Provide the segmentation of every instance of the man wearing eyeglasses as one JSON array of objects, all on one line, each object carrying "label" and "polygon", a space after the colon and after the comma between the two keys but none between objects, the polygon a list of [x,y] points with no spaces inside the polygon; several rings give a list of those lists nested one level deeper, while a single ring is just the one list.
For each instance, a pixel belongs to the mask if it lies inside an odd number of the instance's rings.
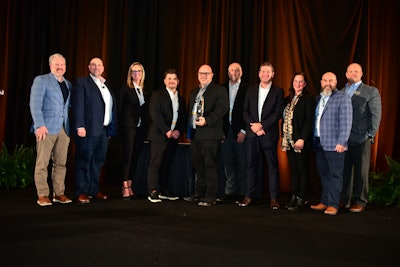
[{"label": "man wearing eyeglasses", "polygon": [[[213,75],[212,68],[208,65],[202,65],[198,71],[198,79],[200,86],[191,91],[188,109],[192,114],[189,118],[189,122],[188,129],[191,134],[187,136],[191,141],[191,152],[193,165],[196,171],[197,175],[195,183],[195,192],[193,196],[183,198],[188,201],[197,201],[199,206],[213,206],[216,202],[218,182],[217,163],[219,146],[223,135],[223,118],[229,108],[229,104],[228,95],[224,87],[218,85],[212,81]],[[202,111],[198,114],[198,110]]]}]

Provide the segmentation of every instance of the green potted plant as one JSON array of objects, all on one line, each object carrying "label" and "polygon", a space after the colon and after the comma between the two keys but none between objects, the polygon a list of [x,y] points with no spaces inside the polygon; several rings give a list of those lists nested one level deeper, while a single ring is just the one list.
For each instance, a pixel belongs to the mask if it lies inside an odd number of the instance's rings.
[{"label": "green potted plant", "polygon": [[36,152],[34,147],[25,147],[22,145],[16,145],[14,152],[10,153],[3,142],[2,148],[0,152],[0,188],[12,189],[19,188],[24,188],[30,185],[34,182],[34,172]]},{"label": "green potted plant", "polygon": [[393,159],[388,156],[385,156],[387,162],[389,167],[389,170],[385,172],[370,172],[370,184],[369,201],[372,203],[382,205],[392,205],[400,207],[400,163]]}]

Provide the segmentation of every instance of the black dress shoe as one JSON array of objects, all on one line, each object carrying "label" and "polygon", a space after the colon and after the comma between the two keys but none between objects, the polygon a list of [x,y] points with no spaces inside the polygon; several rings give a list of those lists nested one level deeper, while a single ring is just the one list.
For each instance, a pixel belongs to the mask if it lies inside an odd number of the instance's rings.
[{"label": "black dress shoe", "polygon": [[288,207],[288,210],[297,210],[302,208],[306,208],[308,205],[309,204],[308,201],[303,199],[299,197],[297,197],[297,201],[292,206]]},{"label": "black dress shoe", "polygon": [[197,195],[193,195],[191,196],[186,197],[182,198],[186,201],[191,202],[197,202],[201,200],[201,197]]},{"label": "black dress shoe", "polygon": [[224,202],[233,201],[234,199],[234,197],[233,196],[228,194],[224,194],[223,196],[217,198],[216,201],[219,202]]},{"label": "black dress shoe", "polygon": [[285,208],[289,209],[290,208],[294,206],[295,206],[296,202],[297,202],[297,198],[299,198],[295,195],[292,195],[291,202],[290,200],[289,204],[285,205]]}]

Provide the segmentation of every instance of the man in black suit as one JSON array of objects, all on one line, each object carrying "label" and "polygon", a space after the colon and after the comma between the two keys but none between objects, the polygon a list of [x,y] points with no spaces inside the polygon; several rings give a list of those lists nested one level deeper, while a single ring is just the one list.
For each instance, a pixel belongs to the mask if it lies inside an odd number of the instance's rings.
[{"label": "man in black suit", "polygon": [[104,70],[103,61],[98,58],[93,58],[88,67],[90,72],[90,76],[78,78],[73,87],[71,98],[71,104],[73,119],[73,127],[74,139],[76,147],[75,158],[75,170],[76,188],[75,192],[80,203],[90,203],[89,198],[104,199],[108,197],[99,191],[99,185],[100,173],[106,157],[109,137],[116,135],[115,100],[106,82],[105,78],[101,76]]},{"label": "man in black suit", "polygon": [[176,70],[172,69],[168,69],[164,74],[164,80],[165,88],[152,93],[149,108],[150,115],[152,122],[149,132],[148,137],[150,141],[150,161],[147,174],[148,186],[149,193],[148,200],[154,203],[164,200],[176,200],[180,197],[175,197],[169,189],[169,179],[170,167],[178,145],[178,141],[186,126],[186,106],[183,97],[178,93],[177,89],[179,82]]},{"label": "man in black suit", "polygon": [[[217,161],[218,163],[218,151],[223,134],[222,126],[223,124],[223,117],[228,110],[229,104],[227,92],[222,86],[216,84],[212,81],[213,75],[212,68],[208,65],[202,65],[198,71],[198,78],[200,86],[191,91],[188,110],[193,113],[190,117],[188,126],[189,134],[188,136],[191,140],[191,150],[193,166],[196,170],[197,174],[195,185],[195,194],[184,199],[188,201],[199,201],[197,205],[204,206],[210,206],[216,204],[216,199],[218,184]],[[196,116],[198,106],[202,106],[201,102],[203,102],[204,111],[202,115]]]},{"label": "man in black suit", "polygon": [[260,84],[255,85],[248,88],[246,93],[244,105],[243,114],[246,125],[246,139],[245,143],[246,147],[247,165],[247,191],[246,196],[239,204],[239,206],[248,206],[252,200],[256,195],[258,160],[260,156],[260,152],[264,153],[268,165],[269,187],[271,201],[269,206],[273,209],[278,209],[279,205],[277,201],[279,190],[278,163],[277,154],[277,144],[279,137],[279,121],[282,117],[284,106],[284,91],[271,83],[274,76],[274,68],[272,64],[268,62],[264,62],[260,66],[259,72]]},{"label": "man in black suit", "polygon": [[246,162],[244,141],[246,136],[245,123],[243,117],[243,109],[244,101],[247,85],[241,81],[242,73],[242,66],[238,63],[234,62],[228,66],[228,72],[229,82],[223,85],[227,90],[229,98],[229,111],[224,115],[223,128],[225,137],[221,146],[222,156],[225,175],[226,176],[225,193],[222,197],[217,198],[217,201],[223,202],[229,199],[240,199],[244,197],[246,193]]}]

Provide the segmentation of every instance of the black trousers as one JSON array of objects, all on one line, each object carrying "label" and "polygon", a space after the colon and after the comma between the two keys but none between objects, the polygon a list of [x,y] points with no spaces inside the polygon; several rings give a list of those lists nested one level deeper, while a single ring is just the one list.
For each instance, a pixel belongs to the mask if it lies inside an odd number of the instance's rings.
[{"label": "black trousers", "polygon": [[220,145],[220,139],[198,139],[196,135],[195,135],[191,142],[191,151],[193,167],[195,168],[196,172],[195,191],[195,195],[202,197],[206,201],[213,201],[216,199],[218,186],[218,175],[217,171],[218,161],[218,153]]},{"label": "black trousers", "polygon": [[137,163],[139,159],[140,154],[142,150],[145,139],[145,131],[143,127],[121,127],[120,131],[122,147],[122,180],[133,180],[134,176],[136,172]]},{"label": "black trousers", "polygon": [[148,191],[150,192],[158,189],[161,193],[165,193],[169,191],[169,179],[170,167],[176,153],[177,148],[178,144],[178,140],[174,139],[165,139],[165,141],[151,141],[150,146],[150,160],[147,175]]}]

